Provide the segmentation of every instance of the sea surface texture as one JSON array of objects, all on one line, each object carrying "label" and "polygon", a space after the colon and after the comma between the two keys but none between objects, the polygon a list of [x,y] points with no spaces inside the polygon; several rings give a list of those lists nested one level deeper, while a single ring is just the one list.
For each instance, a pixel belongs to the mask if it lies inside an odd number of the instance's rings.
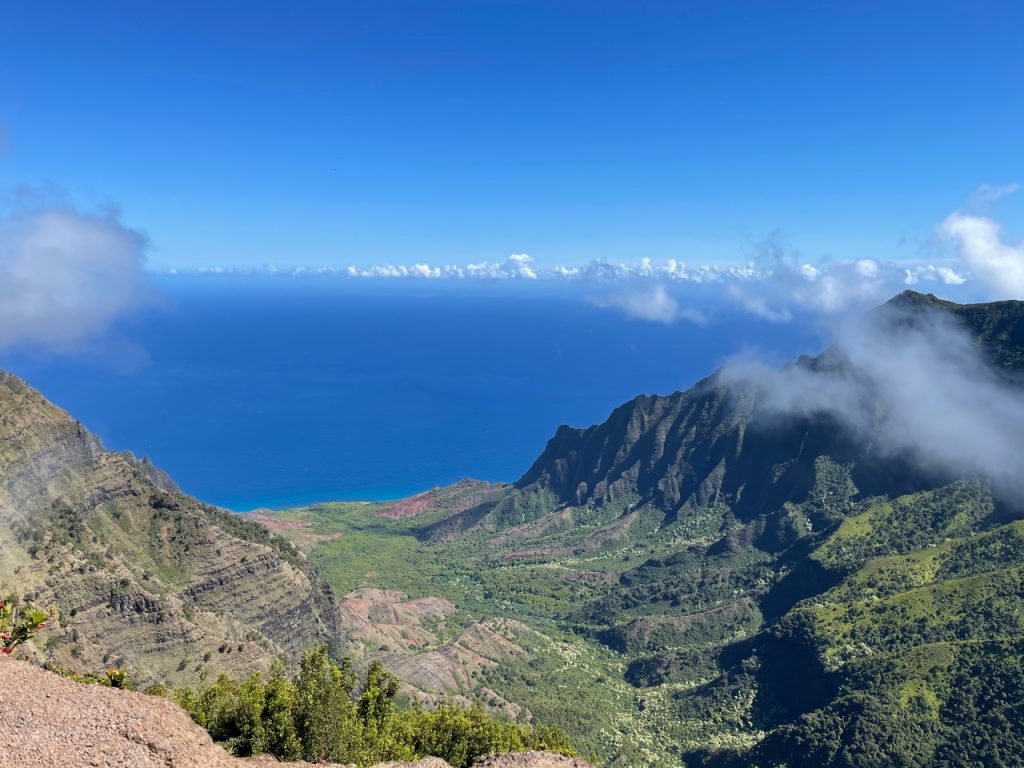
[{"label": "sea surface texture", "polygon": [[776,362],[822,348],[818,330],[795,323],[776,325],[735,312],[713,313],[706,324],[645,322],[596,305],[600,290],[505,283],[485,286],[411,281],[355,281],[335,277],[169,276],[154,279],[154,303],[83,354],[71,358],[34,349],[7,350],[0,357],[0,366],[23,377],[101,436],[108,448],[147,455],[192,495],[235,510],[292,506],[333,499],[384,499],[403,496],[466,477],[513,482],[529,467],[559,423],[586,426],[604,419],[614,407],[641,393],[666,393],[688,387],[736,355],[756,355]]}]

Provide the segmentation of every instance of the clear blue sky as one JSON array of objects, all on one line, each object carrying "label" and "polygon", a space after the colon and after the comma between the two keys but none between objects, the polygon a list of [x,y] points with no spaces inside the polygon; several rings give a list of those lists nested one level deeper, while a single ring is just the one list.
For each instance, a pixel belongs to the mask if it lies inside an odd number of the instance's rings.
[{"label": "clear blue sky", "polygon": [[912,258],[937,223],[981,185],[1024,181],[1024,2],[527,2],[413,0],[352,2],[7,2],[0,3],[0,187],[53,184],[83,207],[114,202],[127,223],[150,234],[153,267],[280,264],[466,263],[526,251],[541,263],[646,257],[708,261],[741,259],[743,245],[780,228],[809,256]]}]

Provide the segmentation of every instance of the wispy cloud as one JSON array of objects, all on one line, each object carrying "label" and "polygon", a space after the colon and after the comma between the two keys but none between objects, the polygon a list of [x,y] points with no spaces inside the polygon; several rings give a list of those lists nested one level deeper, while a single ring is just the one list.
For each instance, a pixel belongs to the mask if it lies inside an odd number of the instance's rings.
[{"label": "wispy cloud", "polygon": [[753,262],[752,279],[731,285],[727,294],[745,310],[773,321],[788,321],[795,309],[806,309],[827,314],[841,312],[852,306],[875,302],[898,281],[899,273],[890,266],[869,258],[849,262],[821,261],[813,264],[787,243],[780,233],[774,233],[757,247],[757,259]]},{"label": "wispy cloud", "polygon": [[632,285],[621,290],[596,296],[590,298],[591,303],[598,307],[618,310],[628,317],[655,323],[670,324],[682,319],[699,324],[707,323],[706,314],[701,310],[690,307],[682,307],[677,299],[671,295],[664,284],[657,283],[652,285]]},{"label": "wispy cloud", "polygon": [[965,284],[968,280],[967,276],[958,272],[951,267],[946,266],[926,265],[904,270],[905,274],[904,283],[909,286],[914,286],[924,281],[933,281],[948,286],[957,286]]},{"label": "wispy cloud", "polygon": [[993,185],[986,184],[979,187],[971,197],[969,203],[969,207],[973,210],[980,212],[987,212],[996,201],[1013,194],[1017,192],[1021,189],[1021,185],[1017,183],[1009,183],[1011,184]]},{"label": "wispy cloud", "polygon": [[148,280],[144,268],[147,240],[142,234],[123,225],[114,209],[85,214],[69,205],[40,202],[22,194],[0,219],[0,348],[23,344],[64,353],[75,353],[83,341],[104,333],[117,319],[140,306],[148,297]]}]

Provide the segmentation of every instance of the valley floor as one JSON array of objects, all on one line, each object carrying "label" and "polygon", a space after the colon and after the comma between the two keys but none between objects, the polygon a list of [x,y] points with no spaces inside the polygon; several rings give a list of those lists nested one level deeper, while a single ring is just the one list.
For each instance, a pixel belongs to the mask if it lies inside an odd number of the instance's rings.
[{"label": "valley floor", "polygon": [[759,626],[759,613],[742,593],[698,607],[649,603],[614,612],[622,637],[601,616],[587,616],[584,607],[599,606],[626,572],[692,545],[705,547],[720,536],[723,510],[707,510],[665,527],[654,511],[622,516],[622,507],[596,510],[573,509],[497,533],[483,530],[434,539],[424,531],[451,515],[460,495],[456,489],[433,506],[350,503],[327,504],[265,516],[271,527],[305,548],[313,565],[339,595],[349,654],[378,657],[403,681],[408,696],[429,702],[451,694],[505,713],[513,719],[535,718],[567,729],[581,753],[592,755],[608,766],[679,766],[684,749],[712,744],[742,749],[761,735],[743,719],[747,703],[741,700],[719,707],[715,723],[698,717],[680,717],[677,697],[715,677],[710,667],[702,675],[641,688],[632,682],[648,653],[666,640],[692,648],[694,653],[749,634]]}]

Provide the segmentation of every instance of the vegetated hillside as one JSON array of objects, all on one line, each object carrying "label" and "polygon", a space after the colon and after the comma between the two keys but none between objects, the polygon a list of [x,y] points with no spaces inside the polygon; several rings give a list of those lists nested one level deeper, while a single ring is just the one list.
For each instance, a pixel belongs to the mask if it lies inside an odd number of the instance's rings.
[{"label": "vegetated hillside", "polygon": [[172,684],[193,680],[197,671],[245,673],[266,666],[276,654],[295,657],[313,643],[337,638],[340,624],[333,599],[294,546],[236,515],[203,504],[179,492],[161,471],[126,454],[109,452],[77,422],[13,375],[0,374],[0,594],[15,592],[47,608],[56,608],[59,617],[35,642],[41,656],[77,670],[97,671],[109,666],[126,665],[137,684],[153,678]]},{"label": "vegetated hillside", "polygon": [[[638,398],[616,410],[607,422],[585,430],[562,427],[520,482],[474,504],[433,509],[397,519],[378,517],[372,505],[327,505],[286,515],[318,531],[310,558],[340,592],[368,587],[400,590],[413,600],[435,594],[452,606],[431,625],[433,638],[366,652],[407,655],[409,686],[428,678],[439,655],[450,662],[440,687],[562,726],[609,765],[727,764],[768,766],[1021,764],[1022,558],[1019,501],[975,463],[930,462],[885,430],[886,380],[865,376],[864,361],[840,345],[816,358],[803,358],[786,370],[807,382],[857,381],[870,419],[856,429],[826,408],[767,413],[762,383],[720,372],[683,394]],[[1024,304],[1015,302],[962,306],[907,292],[873,315],[874,333],[899,348],[909,327],[952,323],[966,330],[1012,398],[1024,363]],[[497,620],[514,620],[518,629],[505,638],[517,651],[495,656],[491,665],[465,664],[450,650],[465,629]],[[999,456],[1003,481],[1021,457]]]},{"label": "vegetated hillside", "polygon": [[[998,524],[1002,516],[987,489],[981,484],[961,483],[872,505],[845,520],[808,557],[837,583],[831,589],[797,604],[764,634],[727,653],[730,674],[719,683],[725,687],[751,685],[757,691],[751,712],[766,726],[775,728],[753,752],[754,765],[1021,765],[1024,758],[1024,521]],[[747,765],[752,763],[744,756],[732,761],[720,757],[712,763]]]}]

